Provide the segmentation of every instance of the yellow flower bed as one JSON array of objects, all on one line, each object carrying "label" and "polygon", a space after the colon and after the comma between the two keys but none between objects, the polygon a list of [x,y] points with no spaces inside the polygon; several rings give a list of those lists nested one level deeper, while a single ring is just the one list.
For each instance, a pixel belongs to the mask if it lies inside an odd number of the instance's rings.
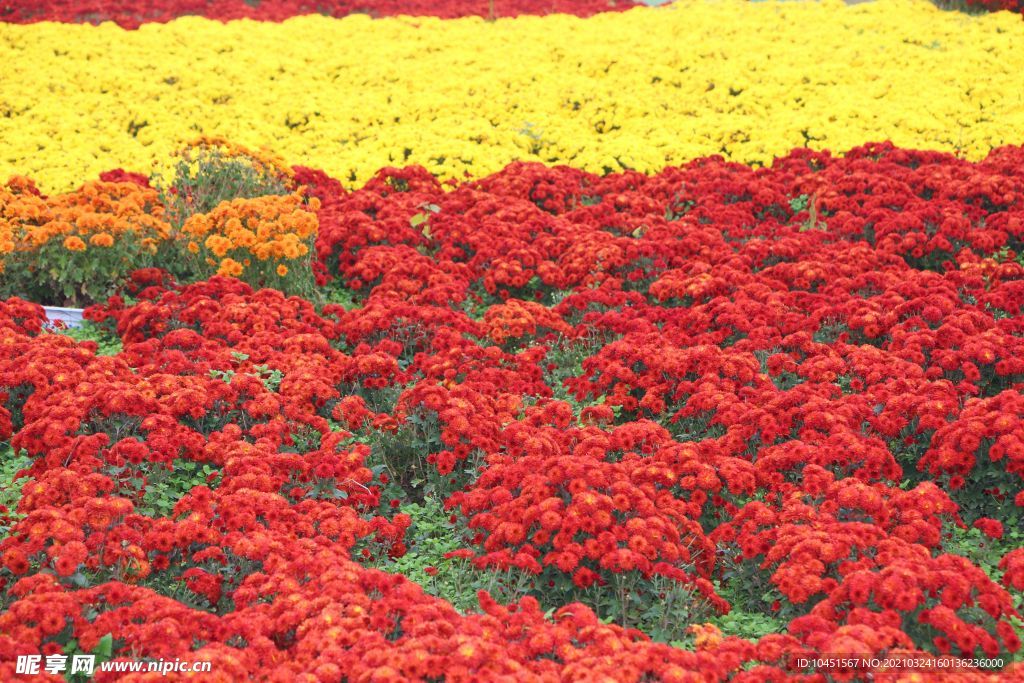
[{"label": "yellow flower bed", "polygon": [[652,171],[696,157],[721,153],[737,161],[763,162],[798,145],[841,150],[872,140],[889,139],[902,146],[954,150],[976,159],[993,146],[1024,141],[1024,21],[1006,12],[977,17],[937,10],[928,1],[888,0],[847,7],[841,2],[681,2],[671,7],[605,14],[586,19],[558,15],[497,21],[299,17],[279,24],[244,21],[226,24],[191,17],[127,32],[112,25],[0,25],[0,63],[4,64],[0,102],[0,180],[16,173],[34,177],[45,191],[62,191],[115,166],[148,173],[185,142],[202,134],[223,136],[250,146],[265,146],[290,161],[318,167],[349,183],[362,182],[382,166],[417,163],[444,177],[482,176],[518,159],[569,164],[596,172],[627,167]]}]

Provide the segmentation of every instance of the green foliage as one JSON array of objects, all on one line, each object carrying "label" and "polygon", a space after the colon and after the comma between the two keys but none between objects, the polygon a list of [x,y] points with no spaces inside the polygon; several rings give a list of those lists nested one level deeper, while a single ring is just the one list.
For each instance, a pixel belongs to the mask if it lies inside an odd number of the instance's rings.
[{"label": "green foliage", "polygon": [[545,371],[544,381],[552,390],[556,399],[575,402],[563,384],[567,379],[583,375],[582,362],[593,353],[593,347],[589,344],[583,343],[560,336],[556,342],[552,344],[542,365]]},{"label": "green foliage", "polygon": [[994,576],[1000,556],[992,550],[999,543],[990,538],[977,529],[973,528],[964,529],[949,524],[944,535],[942,546],[943,552],[965,557],[986,571],[990,577]]},{"label": "green foliage", "polygon": [[[555,399],[569,402],[576,408],[584,407],[564,386],[565,380],[583,375],[583,361],[596,353],[600,348],[619,336],[606,333],[594,332],[593,334],[580,338],[568,338],[560,336],[550,347],[542,365],[544,369],[544,381],[552,389]],[[604,399],[600,397],[595,403],[602,403]]]},{"label": "green foliage", "polygon": [[289,193],[285,181],[260,162],[249,157],[226,153],[214,147],[199,146],[188,148],[174,168],[174,174],[169,184],[163,185],[155,178],[162,202],[166,209],[166,219],[176,228],[180,228],[190,216],[209,212],[223,202],[241,198],[255,198],[268,195],[285,195]]},{"label": "green foliage", "polygon": [[15,479],[18,472],[28,467],[31,462],[30,458],[22,454],[16,454],[8,442],[0,443],[0,541],[6,538],[12,526],[21,518],[15,511],[21,497],[21,491],[26,479]]},{"label": "green foliage", "polygon": [[[242,373],[258,378],[264,385],[267,390],[273,392],[277,392],[284,377],[283,372],[278,369],[271,368],[264,364],[252,366],[252,372]],[[213,369],[209,371],[210,377],[221,380],[230,384],[235,375],[238,374],[235,370],[221,370]],[[249,356],[243,353],[233,352],[232,356],[236,361],[241,362],[247,360]]]},{"label": "green foliage", "polygon": [[[706,621],[714,614],[714,609],[708,600],[692,586],[682,584],[670,578],[655,575],[645,579],[637,572],[614,573],[608,585],[600,586],[596,584],[589,589],[571,591],[572,601],[578,601],[591,607],[600,618],[607,623],[616,623],[626,628],[639,629],[656,641],[668,643],[678,641],[686,637],[686,630],[689,625]],[[542,599],[542,604],[549,603]]]},{"label": "green foliage", "polygon": [[695,200],[691,199],[683,199],[683,190],[679,190],[674,197],[666,209],[665,218],[668,221],[677,221],[684,217],[696,204]]},{"label": "green foliage", "polygon": [[[87,652],[81,649],[77,639],[69,639],[61,652],[68,657],[69,663],[75,655],[93,655],[95,659],[95,667],[94,671],[98,671],[99,665],[112,659],[115,648],[115,644],[112,632],[101,637],[91,652]],[[68,683],[84,683],[92,679],[92,675],[81,672],[72,675],[69,669],[65,676]]]},{"label": "green foliage", "polygon": [[[786,613],[787,608],[781,592],[770,582],[770,573],[761,570],[756,561],[744,561],[739,547],[734,544],[729,544],[719,550],[720,581],[717,588],[719,595],[729,602],[734,612],[741,612],[784,620],[793,614]],[[777,611],[773,608],[776,603],[780,603],[781,610]]]},{"label": "green foliage", "polygon": [[392,573],[400,573],[423,587],[426,592],[446,600],[462,613],[478,611],[478,591],[485,590],[501,602],[515,601],[526,594],[532,577],[520,571],[500,572],[474,569],[469,561],[461,558],[444,558],[446,554],[464,547],[459,528],[450,521],[439,499],[434,496],[426,496],[421,503],[410,503],[402,506],[400,511],[412,517],[412,524],[406,534],[407,552],[401,558],[389,558],[386,553],[375,553],[374,566]]},{"label": "green foliage", "polygon": [[83,320],[79,326],[60,330],[61,333],[79,342],[90,341],[97,343],[96,356],[112,356],[122,351],[122,344],[120,339],[108,329],[89,320]]},{"label": "green foliage", "polygon": [[470,458],[456,461],[452,473],[441,474],[436,464],[431,461],[431,455],[446,449],[441,439],[441,426],[436,412],[428,410],[416,410],[405,419],[394,432],[385,430],[370,432],[368,442],[371,447],[370,463],[385,471],[393,484],[400,489],[400,498],[421,504],[427,497],[436,496],[444,498],[472,482],[478,474],[482,454],[475,450]]},{"label": "green foliage", "polygon": [[80,307],[105,300],[114,293],[133,270],[153,266],[157,261],[152,245],[161,239],[156,231],[139,226],[134,230],[123,230],[108,247],[87,244],[81,249],[72,250],[65,247],[61,239],[56,237],[39,246],[17,238],[15,249],[3,258],[3,275],[0,279],[0,299],[16,296],[45,305]]},{"label": "green foliage", "polygon": [[419,229],[427,239],[431,239],[430,225],[429,220],[432,215],[440,212],[440,207],[435,204],[429,203],[425,203],[420,205],[421,212],[414,215],[410,218],[410,225],[415,229]]},{"label": "green foliage", "polygon": [[[943,530],[941,545],[934,554],[950,554],[964,557],[983,570],[994,582],[1001,583],[1003,574],[998,565],[1003,556],[1013,550],[1024,546],[1024,527],[1017,520],[1009,523],[1003,517],[1004,535],[998,539],[991,538],[974,527],[963,528],[948,523]],[[1014,609],[1020,614],[1024,608],[1024,593],[1010,589],[1010,594]],[[1018,637],[1024,642],[1024,621],[1019,615],[1008,619]],[[988,630],[994,629],[994,625],[978,607],[972,607],[973,615],[976,620],[988,622]],[[1024,650],[1018,650],[1008,661],[1024,661]],[[1011,519],[1018,520],[1015,513]]]},{"label": "green foliage", "polygon": [[765,614],[734,609],[729,614],[712,619],[711,622],[720,628],[726,636],[737,636],[745,639],[756,640],[766,635],[785,632],[786,625],[784,621]]},{"label": "green foliage", "polygon": [[[436,497],[428,496],[420,503],[409,503],[401,507],[401,511],[411,517],[412,523],[406,534],[406,543],[409,550],[400,558],[386,558],[381,568],[394,573],[400,573],[423,586],[435,595],[440,595],[454,591],[444,589],[446,576],[442,576],[440,571],[448,562],[443,555],[461,547],[457,531],[454,525],[449,522],[440,502]],[[438,576],[432,577],[424,570],[428,568],[439,568]]]},{"label": "green foliage", "polygon": [[[1018,524],[1007,525],[1004,520],[1004,535],[999,539],[993,539],[975,528],[962,528],[949,523],[943,531],[941,552],[965,557],[982,569],[995,581],[1002,581],[1002,572],[998,567],[1001,558],[1010,551],[1024,546],[1024,525]],[[1022,597],[1019,593],[1015,596],[1017,608],[1021,607]]]},{"label": "green foliage", "polygon": [[284,374],[278,369],[272,369],[265,365],[256,365],[254,368],[256,376],[260,378],[262,382],[268,391],[275,392],[279,390],[281,381],[283,380]]},{"label": "green foliage", "polygon": [[[1003,246],[991,257],[1000,262],[1014,262],[1024,267],[1024,251],[1011,252],[1010,246]],[[1011,253],[1015,257],[1011,259]],[[1010,316],[1001,316],[1005,318]]]},{"label": "green foliage", "polygon": [[[532,594],[543,605],[552,609],[577,601],[592,607],[603,621],[640,629],[659,642],[670,642],[684,638],[687,625],[706,621],[713,612],[710,603],[692,588],[665,577],[644,578],[636,572],[613,575],[612,584],[579,589],[567,575],[549,568],[538,577],[517,569],[506,571],[475,568],[468,559],[444,556],[466,546],[465,530],[446,513],[438,497],[429,495],[420,503],[405,504],[399,509],[411,517],[412,523],[406,535],[408,550],[401,558],[389,558],[385,552],[370,553],[374,566],[392,573],[400,573],[422,586],[426,592],[447,600],[461,612],[478,610],[478,591],[487,591],[500,602],[515,601]],[[775,630],[775,620],[755,615],[739,615],[730,622],[747,631],[763,629],[767,632]]]},{"label": "green foliage", "polygon": [[146,462],[134,467],[127,465],[119,467],[107,468],[109,474],[120,478],[127,474],[127,479],[122,479],[128,489],[134,489],[141,494],[141,501],[136,507],[137,513],[151,517],[163,517],[171,515],[175,504],[194,487],[204,485],[214,488],[220,480],[220,472],[209,464],[181,459],[173,461],[169,466],[160,463]]},{"label": "green foliage", "polygon": [[814,333],[813,340],[816,343],[828,344],[830,345],[836,342],[842,334],[849,332],[846,323],[840,320],[823,320],[818,330]]},{"label": "green foliage", "polygon": [[699,441],[721,437],[727,432],[722,424],[711,424],[716,414],[710,411],[705,411],[689,417],[679,417],[673,416],[660,421],[673,436],[676,440],[684,442],[691,441]]},{"label": "green foliage", "polygon": [[338,279],[334,279],[323,291],[323,302],[326,304],[332,304],[339,305],[347,311],[350,311],[362,307],[363,303],[358,293],[351,289],[344,287]]},{"label": "green foliage", "polygon": [[759,610],[751,609],[747,606],[749,602],[742,597],[741,592],[726,586],[717,585],[716,590],[721,596],[730,602],[732,608],[728,614],[713,617],[710,621],[715,625],[727,636],[736,636],[747,639],[755,640],[772,633],[783,633],[786,629],[786,620],[778,617],[766,603],[758,601],[763,607]]},{"label": "green foliage", "polygon": [[436,469],[426,461],[429,452],[443,450],[440,434],[440,424],[435,413],[410,415],[395,432],[385,431],[373,431],[370,438],[371,452],[371,462],[382,465],[392,481],[402,489],[403,493],[415,501],[423,501],[424,497],[436,492]]},{"label": "green foliage", "polygon": [[807,209],[809,205],[809,196],[805,194],[802,194],[797,197],[791,199],[789,203],[791,211],[794,213],[798,213]]},{"label": "green foliage", "polygon": [[290,445],[284,445],[280,448],[281,452],[292,452],[301,454],[305,454],[316,450],[321,447],[322,439],[322,434],[316,429],[308,425],[300,425],[294,431],[290,433]]},{"label": "green foliage", "polygon": [[[960,507],[959,514],[966,523],[971,524],[983,517],[995,518],[1002,522],[1007,530],[1024,528],[1024,511],[992,495],[992,491],[1014,492],[1019,485],[1019,476],[1009,471],[1003,463],[993,462],[988,453],[992,440],[986,438],[977,452],[977,463],[965,479],[964,485],[954,490],[947,488],[951,497]],[[933,479],[937,485],[947,485],[952,476],[944,474]]]},{"label": "green foliage", "polygon": [[804,232],[812,230],[827,230],[827,225],[824,221],[820,220],[816,196],[811,196],[806,202],[805,208],[808,214],[808,219],[800,226],[800,232]]}]

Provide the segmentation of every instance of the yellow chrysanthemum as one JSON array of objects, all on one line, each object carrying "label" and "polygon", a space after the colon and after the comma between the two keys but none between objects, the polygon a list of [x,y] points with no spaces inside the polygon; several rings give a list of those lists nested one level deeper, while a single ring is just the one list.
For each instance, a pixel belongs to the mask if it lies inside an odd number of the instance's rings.
[{"label": "yellow chrysanthemum", "polygon": [[888,138],[900,146],[956,151],[977,159],[993,147],[1024,140],[1024,49],[1024,21],[1009,12],[972,16],[939,10],[926,0],[888,0],[847,6],[842,2],[768,2],[680,0],[667,8],[641,8],[584,19],[562,15],[502,20],[304,16],[283,23],[219,22],[190,17],[129,32],[112,25],[0,24],[0,60],[5,66],[0,122],[0,178],[12,173],[29,174],[49,193],[71,187],[110,168],[166,169],[174,151],[200,133],[230,139],[255,149],[265,147],[290,162],[320,168],[351,185],[363,182],[384,165],[421,164],[440,177],[484,176],[517,159],[568,164],[595,172],[628,168],[650,171],[716,153],[737,161],[761,163],[800,145],[838,150]]}]

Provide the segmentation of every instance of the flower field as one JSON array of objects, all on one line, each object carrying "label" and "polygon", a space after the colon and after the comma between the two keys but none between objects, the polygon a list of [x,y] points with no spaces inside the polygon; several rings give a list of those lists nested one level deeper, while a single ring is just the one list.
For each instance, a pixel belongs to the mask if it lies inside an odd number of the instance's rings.
[{"label": "flower field", "polygon": [[[681,2],[661,9],[595,3],[326,3],[314,17],[302,2],[159,2],[143,15],[130,3],[11,3],[0,7],[0,49],[8,69],[0,100],[0,514],[0,680],[405,681],[992,681],[1024,678],[1024,336],[1024,22],[1017,13],[949,13],[924,2],[818,3]],[[25,670],[24,655],[120,661],[207,660],[205,675]],[[86,308],[82,328],[53,328],[41,304]]]},{"label": "flower field", "polygon": [[126,32],[114,25],[0,25],[0,61],[8,65],[0,105],[0,180],[14,174],[30,176],[47,192],[66,192],[110,169],[165,169],[173,151],[198,136],[219,136],[254,148],[266,147],[291,163],[319,169],[356,188],[385,166],[421,165],[443,178],[484,177],[517,160],[565,164],[598,174],[635,170],[650,173],[711,154],[762,166],[798,147],[842,151],[874,140],[890,140],[903,147],[958,152],[975,161],[1002,144],[1019,144],[1024,134],[1023,50],[1024,22],[1006,11],[975,18],[938,10],[923,0],[874,2],[847,8],[842,2],[749,3],[738,0],[712,4],[701,0],[664,8],[600,14],[586,19],[562,15],[489,22],[479,19],[298,17],[282,23],[218,22],[189,18]]}]

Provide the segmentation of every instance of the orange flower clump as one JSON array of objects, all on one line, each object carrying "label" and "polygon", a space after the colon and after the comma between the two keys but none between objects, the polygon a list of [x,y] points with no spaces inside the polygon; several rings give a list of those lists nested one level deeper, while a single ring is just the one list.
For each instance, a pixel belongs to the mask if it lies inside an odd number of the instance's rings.
[{"label": "orange flower clump", "polygon": [[168,237],[170,230],[164,219],[156,190],[135,184],[94,181],[88,182],[76,191],[43,198],[30,182],[22,178],[13,178],[5,185],[0,187],[0,256],[14,252],[36,251],[56,239],[73,251],[84,251],[86,242],[94,246],[109,247],[129,235],[143,241],[148,251],[155,251],[157,241]]},{"label": "orange flower clump", "polygon": [[[0,284],[0,294],[20,293],[37,301],[77,304],[106,299],[130,270],[154,265],[158,245],[170,237],[170,226],[164,219],[164,209],[155,190],[135,182],[90,181],[76,191],[48,197],[42,196],[30,180],[16,177],[0,187],[0,269],[4,274],[4,282]],[[83,273],[91,275],[83,282]]]},{"label": "orange flower clump", "polygon": [[319,206],[318,200],[307,201],[300,190],[290,195],[261,197],[252,199],[239,199],[222,203],[209,213],[194,215],[187,220],[182,228],[183,238],[203,249],[219,263],[218,273],[239,276],[246,261],[248,266],[259,266],[263,262],[270,262],[273,272],[282,277],[288,273],[288,268],[280,261],[292,261],[309,256],[319,225],[315,211]]}]

